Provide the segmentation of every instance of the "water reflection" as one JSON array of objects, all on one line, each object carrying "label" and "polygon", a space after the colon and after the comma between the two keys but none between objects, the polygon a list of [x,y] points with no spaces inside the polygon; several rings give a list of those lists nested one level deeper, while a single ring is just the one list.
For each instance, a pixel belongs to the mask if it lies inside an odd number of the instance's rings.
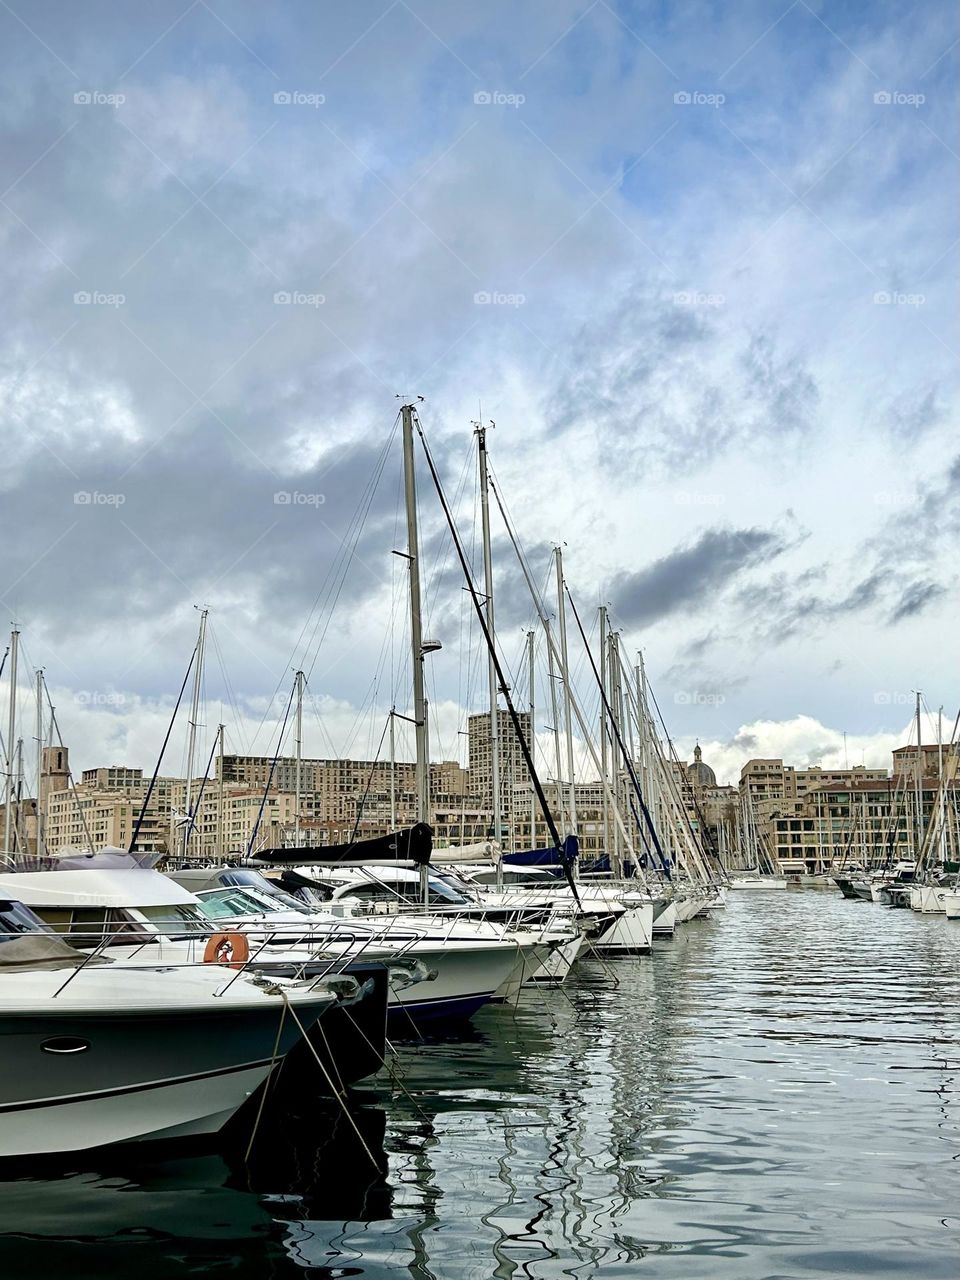
[{"label": "water reflection", "polygon": [[695,925],[648,960],[583,966],[571,987],[526,994],[516,1010],[485,1010],[471,1027],[397,1045],[396,1074],[361,1092],[351,1112],[363,1143],[340,1111],[303,1095],[274,1099],[248,1160],[241,1140],[217,1152],[149,1160],[132,1152],[92,1158],[66,1172],[0,1173],[0,1256],[12,1278],[42,1269],[79,1277],[206,1275],[414,1277],[613,1277],[648,1273],[668,1277],[878,1276],[891,1272],[934,1279],[957,1276],[957,1195],[960,1190],[957,1089],[960,1060],[960,925],[809,893],[735,899],[722,920]]}]

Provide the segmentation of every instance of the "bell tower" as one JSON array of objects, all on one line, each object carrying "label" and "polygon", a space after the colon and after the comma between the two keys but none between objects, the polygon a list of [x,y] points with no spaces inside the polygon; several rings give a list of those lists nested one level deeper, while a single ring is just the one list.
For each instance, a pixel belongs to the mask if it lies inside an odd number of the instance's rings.
[{"label": "bell tower", "polygon": [[70,781],[70,774],[67,747],[57,746],[44,747],[42,755],[40,809],[45,806],[46,797],[51,793],[68,789]]}]

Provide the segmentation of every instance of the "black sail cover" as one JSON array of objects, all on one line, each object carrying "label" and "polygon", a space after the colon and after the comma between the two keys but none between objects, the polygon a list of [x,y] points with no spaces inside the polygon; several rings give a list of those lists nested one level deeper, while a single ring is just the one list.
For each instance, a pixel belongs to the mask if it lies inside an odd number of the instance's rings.
[{"label": "black sail cover", "polygon": [[417,823],[411,827],[380,837],[339,844],[293,848],[283,847],[260,849],[250,861],[272,865],[283,864],[335,864],[414,863],[418,865],[429,864],[432,851],[432,828],[424,823]]}]

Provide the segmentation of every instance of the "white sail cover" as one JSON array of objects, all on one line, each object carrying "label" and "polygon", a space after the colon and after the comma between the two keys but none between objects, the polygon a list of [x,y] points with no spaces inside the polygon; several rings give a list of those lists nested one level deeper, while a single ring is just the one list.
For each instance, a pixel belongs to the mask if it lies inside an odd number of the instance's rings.
[{"label": "white sail cover", "polygon": [[488,840],[463,846],[440,847],[434,846],[431,856],[431,864],[448,863],[469,863],[496,862],[500,860],[502,852],[499,842],[492,840]]}]

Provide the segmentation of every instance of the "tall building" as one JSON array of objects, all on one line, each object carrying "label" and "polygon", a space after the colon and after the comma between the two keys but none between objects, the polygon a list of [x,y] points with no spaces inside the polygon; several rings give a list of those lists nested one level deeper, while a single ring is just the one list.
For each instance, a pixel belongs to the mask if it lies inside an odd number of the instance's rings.
[{"label": "tall building", "polygon": [[919,822],[917,816],[916,789],[910,781],[904,786],[902,776],[852,780],[812,789],[798,803],[795,811],[772,820],[772,836],[777,855],[784,870],[823,875],[839,864],[869,866],[916,857],[937,802],[939,778],[928,778],[923,781]]},{"label": "tall building", "polygon": [[[511,845],[511,829],[515,823],[515,801],[517,788],[525,788],[529,797],[530,780],[523,753],[510,713],[499,708],[497,718],[500,802],[504,829],[497,837],[506,845]],[[493,754],[490,730],[491,722],[489,713],[479,713],[468,717],[468,769],[471,791],[492,813],[493,803]],[[531,741],[531,717],[528,711],[518,712],[519,723],[529,747]]]}]

